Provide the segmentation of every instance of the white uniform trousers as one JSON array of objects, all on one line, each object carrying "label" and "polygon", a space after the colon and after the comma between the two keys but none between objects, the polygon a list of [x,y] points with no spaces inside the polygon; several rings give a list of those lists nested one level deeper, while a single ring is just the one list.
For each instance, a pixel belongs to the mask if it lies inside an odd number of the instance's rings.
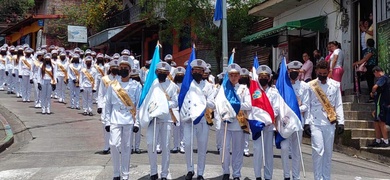
[{"label": "white uniform trousers", "polygon": [[181,144],[184,140],[183,137],[184,139],[184,127],[182,122],[180,125],[181,126],[173,126],[173,148],[179,148]]},{"label": "white uniform trousers", "polygon": [[14,85],[13,80],[14,80],[11,73],[9,71],[9,75],[7,76],[6,77],[6,81],[5,81],[7,85],[7,91],[10,92],[14,92],[15,83]]},{"label": "white uniform trousers", "polygon": [[162,165],[161,176],[162,178],[167,177],[169,173],[170,153],[169,145],[170,141],[170,135],[172,123],[170,122],[159,122],[159,119],[157,119],[155,136],[154,133],[154,120],[152,120],[147,129],[147,136],[148,134],[147,141],[148,153],[150,168],[150,175],[154,175],[158,173],[157,168],[157,151],[153,151],[153,140],[154,136],[156,139],[155,143],[157,143],[158,138],[161,137],[160,142],[162,153],[162,158],[161,167]]},{"label": "white uniform trousers", "polygon": [[[183,125],[185,134],[184,133],[185,152],[187,168],[187,171],[194,171],[194,158],[191,165],[191,152],[194,151],[190,148],[195,146],[191,145],[191,139],[195,137],[196,137],[197,143],[197,154],[198,158],[197,165],[197,175],[203,176],[205,167],[206,156],[209,131],[209,127],[206,122],[201,122],[196,125],[192,125],[192,122],[187,122],[180,124]],[[191,134],[191,128],[193,128],[193,137]],[[201,120],[205,121],[204,119]]]},{"label": "white uniform trousers", "polygon": [[[301,152],[300,154],[298,143],[300,143],[302,139],[302,131],[298,131],[298,132],[293,133],[290,137],[281,142],[281,157],[284,174],[284,178],[290,178],[290,169],[292,170],[292,179],[295,180],[299,180],[300,178],[301,156]],[[291,168],[290,168],[289,157],[290,151],[291,149],[292,164]]]},{"label": "white uniform trousers", "polygon": [[45,108],[50,109],[51,103],[51,96],[50,98],[52,91],[51,80],[43,80],[41,86],[42,87],[41,94],[41,104],[43,110]]},{"label": "white uniform trousers", "polygon": [[[239,177],[241,177],[241,172],[240,172],[243,164],[243,160],[244,138],[244,133],[242,130],[238,131],[233,131],[227,130],[226,137],[226,141],[225,148],[222,143],[222,147],[220,152],[221,160],[224,158],[224,163],[222,164],[223,174],[230,174],[230,164],[232,164],[233,176],[234,178]],[[222,133],[222,137],[224,134],[224,128],[221,128]],[[225,152],[224,157],[222,157],[223,153],[223,149],[225,149]],[[232,155],[230,157],[230,150],[232,151]]]},{"label": "white uniform trousers", "polygon": [[335,132],[335,125],[326,125],[322,126],[312,125],[310,126],[311,132],[312,155],[313,161],[313,165],[314,179],[317,180],[330,180],[331,178],[331,162]]},{"label": "white uniform trousers", "polygon": [[14,90],[17,96],[21,96],[21,78],[17,77],[19,76],[19,74],[18,70],[14,70],[15,74],[15,77],[12,78],[14,78],[13,83],[15,83],[15,90]]},{"label": "white uniform trousers", "polygon": [[92,87],[84,87],[84,91],[82,93],[83,102],[83,106],[84,112],[92,112],[92,105],[93,101],[92,94]]},{"label": "white uniform trousers", "polygon": [[119,177],[122,171],[122,178],[125,179],[129,179],[130,154],[130,141],[132,134],[133,125],[131,124],[111,124],[110,127],[110,141],[109,141],[111,149],[111,153],[114,171],[114,177]]},{"label": "white uniform trousers", "polygon": [[246,133],[244,133],[244,153],[249,153],[249,138],[250,134]]},{"label": "white uniform trousers", "polygon": [[69,81],[70,93],[70,97],[71,107],[74,107],[79,108],[80,106],[80,87],[76,87],[73,81]]},{"label": "white uniform trousers", "polygon": [[[98,102],[98,98],[99,88],[97,88],[95,93],[93,93],[93,102],[96,103]],[[95,80],[96,86],[96,87],[100,87],[101,80],[102,79],[98,78]]]},{"label": "white uniform trousers", "polygon": [[110,147],[109,141],[110,139],[110,132],[107,132],[105,128],[106,125],[104,124],[102,124],[104,142],[104,146],[103,150],[108,150]]},{"label": "white uniform trousers", "polygon": [[139,127],[139,131],[137,133],[133,133],[133,135],[131,139],[132,147],[133,150],[138,149],[139,149],[141,140],[141,129],[143,128]]},{"label": "white uniform trousers", "polygon": [[220,129],[216,129],[216,146],[217,150],[221,150],[222,148],[223,140],[224,132]]},{"label": "white uniform trousers", "polygon": [[30,100],[31,89],[30,80],[30,76],[28,75],[23,75],[21,81],[21,95],[24,101],[29,100]]},{"label": "white uniform trousers", "polygon": [[263,138],[264,140],[264,148],[265,160],[264,175],[264,179],[272,179],[273,171],[273,158],[274,154],[273,149],[273,144],[274,136],[273,125],[269,125],[271,126],[266,126],[263,130],[263,136],[265,137],[260,137],[256,140],[253,141],[253,162],[255,177],[257,178],[261,177],[261,169],[263,166],[263,151],[262,144]]},{"label": "white uniform trousers", "polygon": [[66,85],[64,81],[64,77],[62,76],[58,76],[58,80],[56,89],[57,91],[57,95],[59,99],[63,100],[65,99],[65,95]]},{"label": "white uniform trousers", "polygon": [[4,89],[4,85],[6,82],[6,80],[5,69],[0,69],[0,89]]},{"label": "white uniform trousers", "polygon": [[35,101],[35,105],[37,105],[41,104],[41,98],[40,96],[41,92],[38,88],[38,80],[34,79],[33,78],[34,86],[34,93],[35,91],[34,95]]}]

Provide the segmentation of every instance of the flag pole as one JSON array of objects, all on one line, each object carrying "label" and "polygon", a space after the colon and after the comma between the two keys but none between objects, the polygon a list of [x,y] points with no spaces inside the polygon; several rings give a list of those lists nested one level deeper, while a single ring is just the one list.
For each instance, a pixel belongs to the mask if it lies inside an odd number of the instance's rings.
[{"label": "flag pole", "polygon": [[222,0],[222,48],[223,66],[223,70],[227,68],[228,64],[228,42],[227,25],[227,0]]},{"label": "flag pole", "polygon": [[301,144],[299,135],[298,130],[296,133],[297,137],[298,145],[300,153],[300,158],[301,156],[300,160],[301,158],[302,169],[304,177],[305,178],[306,178],[305,167],[303,160],[302,152],[301,148]]},{"label": "flag pole", "polygon": [[265,159],[264,144],[264,133],[263,132],[264,130],[261,131],[262,145],[262,152],[263,158],[262,159],[263,163],[263,167],[265,167]]},{"label": "flag pole", "polygon": [[153,118],[153,122],[154,120],[153,125],[154,123],[153,132],[153,152],[152,150],[153,154],[155,152],[156,140],[156,118],[157,117]]},{"label": "flag pole", "polygon": [[228,122],[226,120],[225,122],[224,137],[223,144],[222,159],[222,163],[223,165],[224,161],[226,146],[225,148],[226,145],[226,140],[227,130],[227,126]]},{"label": "flag pole", "polygon": [[191,123],[191,153],[190,151],[191,155],[191,168],[193,165],[193,143],[194,129],[194,125],[192,121]]}]

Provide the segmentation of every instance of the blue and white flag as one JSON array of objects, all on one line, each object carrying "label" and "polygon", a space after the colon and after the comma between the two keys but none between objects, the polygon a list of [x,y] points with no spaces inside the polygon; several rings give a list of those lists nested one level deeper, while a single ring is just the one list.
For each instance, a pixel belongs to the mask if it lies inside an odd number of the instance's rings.
[{"label": "blue and white flag", "polygon": [[276,84],[276,88],[278,89],[280,95],[279,99],[280,105],[280,110],[279,115],[277,118],[277,130],[281,137],[276,136],[276,144],[280,143],[284,139],[282,138],[287,138],[291,136],[294,132],[302,130],[301,120],[301,114],[299,108],[298,102],[290,81],[289,76],[287,72],[286,60],[283,58],[280,69],[280,74]]},{"label": "blue and white flag", "polygon": [[181,87],[180,94],[179,92],[178,102],[180,114],[180,117],[181,121],[185,122],[189,121],[193,121],[194,125],[198,124],[204,115],[206,107],[206,98],[203,96],[199,96],[204,93],[203,92],[198,86],[196,86],[191,73],[192,71],[191,63],[195,58],[196,60],[196,55],[195,46],[194,48],[193,46],[191,55],[187,65],[186,70]]},{"label": "blue and white flag", "polygon": [[[219,90],[217,95],[215,99],[215,102],[217,113],[221,118],[222,122],[223,121],[231,122],[231,120],[236,118],[236,116],[240,110],[241,104],[240,100],[237,95],[232,84],[228,79],[228,71],[223,79],[223,80],[221,88]],[[232,64],[234,61],[234,52],[233,52],[229,60],[228,65]]]},{"label": "blue and white flag", "polygon": [[166,98],[160,98],[165,96],[165,94],[160,87],[157,77],[156,72],[155,74],[156,67],[160,60],[159,45],[157,45],[154,53],[153,57],[145,83],[142,91],[140,100],[139,104],[139,108],[138,117],[140,121],[141,127],[147,127],[153,118],[166,119],[170,118],[169,107],[168,102]]},{"label": "blue and white flag", "polygon": [[255,56],[252,69],[252,77],[250,83],[250,89],[249,89],[251,97],[252,107],[251,111],[248,114],[248,121],[251,131],[253,140],[257,140],[261,135],[261,132],[265,126],[267,126],[273,123],[274,117],[274,112],[269,100],[265,92],[260,86],[258,82],[258,76],[256,72],[256,71],[259,66],[258,60],[257,56]]},{"label": "blue and white flag", "polygon": [[216,0],[215,7],[215,9],[213,19],[213,23],[218,27],[220,27],[221,21],[223,18],[223,13],[222,0]]}]

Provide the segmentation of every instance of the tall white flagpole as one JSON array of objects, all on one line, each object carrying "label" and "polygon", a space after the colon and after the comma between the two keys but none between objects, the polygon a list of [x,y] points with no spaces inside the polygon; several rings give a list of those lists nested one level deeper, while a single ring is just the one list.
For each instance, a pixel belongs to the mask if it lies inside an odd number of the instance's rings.
[{"label": "tall white flagpole", "polygon": [[222,0],[222,16],[223,14],[222,21],[222,50],[223,66],[223,70],[225,70],[227,68],[228,64],[228,43],[227,26],[227,0]]}]

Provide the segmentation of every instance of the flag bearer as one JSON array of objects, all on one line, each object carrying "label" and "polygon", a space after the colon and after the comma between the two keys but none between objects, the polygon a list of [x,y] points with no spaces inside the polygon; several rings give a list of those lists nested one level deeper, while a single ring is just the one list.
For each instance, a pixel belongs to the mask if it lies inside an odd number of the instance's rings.
[{"label": "flag bearer", "polygon": [[[173,148],[171,151],[171,153],[179,153],[177,152],[183,153],[185,152],[184,148],[184,144],[183,140],[184,136],[184,129],[182,124],[180,123],[173,127]],[[181,87],[186,69],[180,66],[176,68],[173,74],[173,81],[179,88],[180,91]],[[175,108],[174,107],[173,111],[176,116],[177,113],[177,116],[175,117],[180,119],[179,111],[179,107]]]},{"label": "flag bearer", "polygon": [[[244,133],[240,126],[236,116],[240,111],[247,111],[251,110],[252,106],[250,97],[249,90],[245,85],[240,85],[239,83],[241,67],[234,63],[229,65],[227,69],[228,77],[229,78],[226,83],[222,83],[224,87],[220,89],[215,100],[216,108],[218,112],[217,116],[220,116],[221,120],[221,129],[223,138],[225,142],[222,146],[220,155],[223,162],[222,166],[223,172],[223,180],[228,180],[230,176],[230,164],[232,167],[234,180],[239,180],[241,176],[241,170],[243,163],[244,136]],[[225,108],[233,109],[234,113],[230,110],[226,111]],[[232,156],[229,155],[230,150],[232,151]]]}]

